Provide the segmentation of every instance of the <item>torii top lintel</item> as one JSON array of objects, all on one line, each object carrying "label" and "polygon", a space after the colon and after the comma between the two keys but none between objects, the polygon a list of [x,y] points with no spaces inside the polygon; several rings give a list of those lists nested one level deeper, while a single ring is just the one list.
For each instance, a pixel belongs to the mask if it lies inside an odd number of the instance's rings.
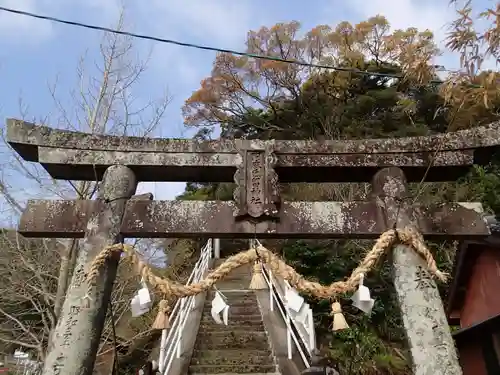
[{"label": "torii top lintel", "polygon": [[489,125],[456,132],[419,137],[334,141],[268,140],[230,140],[198,141],[194,140],[98,135],[56,129],[13,119],[7,119],[7,138],[10,145],[27,161],[40,162],[53,178],[75,180],[99,180],[108,166],[115,164],[124,164],[133,169],[139,181],[233,182],[237,167],[242,164],[242,154],[250,150],[263,151],[274,158],[273,166],[281,182],[368,182],[379,168],[397,166],[404,170],[408,181],[419,181],[424,175],[430,164],[432,165],[426,177],[426,181],[451,181],[465,174],[472,164],[488,164],[492,154],[500,145],[500,121]]}]

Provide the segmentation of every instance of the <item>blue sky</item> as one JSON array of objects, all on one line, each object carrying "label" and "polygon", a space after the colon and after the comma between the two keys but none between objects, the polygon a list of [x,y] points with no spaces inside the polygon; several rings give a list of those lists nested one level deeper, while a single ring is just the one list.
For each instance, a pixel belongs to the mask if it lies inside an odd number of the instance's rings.
[{"label": "blue sky", "polygon": [[[142,2],[129,0],[125,2],[126,12],[125,30],[207,45],[243,50],[247,30],[298,19],[306,30],[318,24],[335,24],[342,20],[358,22],[376,14],[386,15],[394,28],[416,27],[433,30],[439,40],[443,39],[446,31],[444,25],[453,18],[454,13],[447,0],[372,0],[367,2],[359,0],[342,1],[326,0],[297,1],[229,0],[151,0]],[[78,88],[76,68],[81,57],[85,54],[85,67],[91,71],[99,54],[99,45],[102,35],[98,32],[0,12],[0,118],[20,116],[20,97],[28,117],[38,119],[56,116],[57,110],[48,88],[56,82],[60,100],[69,105],[71,101],[68,92]],[[167,90],[172,98],[164,119],[155,135],[167,137],[187,137],[191,134],[182,126],[181,105],[198,86],[200,81],[209,74],[215,53],[190,49],[170,45],[137,40],[134,48],[139,57],[145,58],[149,50],[153,48],[148,70],[132,91],[139,103],[158,98]],[[116,24],[122,2],[118,0],[0,0],[0,5],[53,16],[112,27]],[[141,190],[154,191],[156,199],[170,199],[183,190],[183,184],[171,183],[152,186],[141,186]],[[457,68],[457,62],[445,56],[440,62],[448,68]],[[495,5],[492,0],[481,0],[474,2],[482,9],[487,5]],[[27,183],[13,176],[11,184],[13,188]]]}]

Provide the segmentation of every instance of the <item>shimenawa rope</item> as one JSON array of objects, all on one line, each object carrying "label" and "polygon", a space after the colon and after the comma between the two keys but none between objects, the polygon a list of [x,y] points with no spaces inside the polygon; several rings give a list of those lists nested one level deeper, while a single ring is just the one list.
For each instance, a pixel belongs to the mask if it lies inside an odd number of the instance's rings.
[{"label": "shimenawa rope", "polygon": [[[86,297],[90,296],[99,272],[104,263],[115,253],[125,252],[130,258],[138,273],[144,280],[162,293],[165,299],[180,298],[199,294],[212,288],[216,282],[222,279],[233,270],[247,264],[261,262],[265,263],[273,273],[279,275],[299,291],[323,299],[333,299],[339,294],[355,291],[359,284],[363,275],[368,274],[374,267],[379,259],[395,245],[399,243],[409,246],[425,260],[428,270],[434,277],[441,281],[446,281],[448,275],[438,269],[435,260],[424,242],[422,235],[413,228],[409,227],[402,229],[392,229],[382,233],[375,243],[373,247],[345,281],[336,281],[328,285],[323,285],[317,282],[307,280],[275,254],[260,244],[256,248],[243,251],[230,257],[222,264],[208,274],[206,278],[196,283],[185,285],[169,279],[156,276],[148,265],[142,261],[131,245],[123,244],[116,244],[104,248],[93,261],[87,276],[88,284],[88,291]],[[332,316],[341,313],[339,302],[333,302],[332,307]],[[162,302],[159,313],[163,315],[168,313],[168,302]],[[168,326],[168,321],[163,325]]]}]

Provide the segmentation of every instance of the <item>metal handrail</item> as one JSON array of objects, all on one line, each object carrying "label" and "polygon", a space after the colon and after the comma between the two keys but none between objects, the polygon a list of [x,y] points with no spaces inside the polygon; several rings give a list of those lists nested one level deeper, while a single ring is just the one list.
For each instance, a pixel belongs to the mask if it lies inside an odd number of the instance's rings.
[{"label": "metal handrail", "polygon": [[[276,304],[287,327],[287,344],[288,358],[292,360],[292,345],[294,343],[306,368],[311,366],[310,359],[315,348],[316,342],[312,312],[307,302],[303,308],[307,308],[307,325],[296,320],[287,307],[287,302],[281,286],[292,289],[294,288],[285,280],[280,277],[275,275],[263,264],[263,274],[270,291],[270,310],[273,312]],[[196,296],[190,296],[179,299],[176,303],[170,317],[171,327],[162,331],[159,361],[159,370],[163,375],[167,375],[175,358],[180,358],[182,351],[182,332],[186,324],[188,317],[194,306]],[[212,257],[212,240],[209,240],[202,250],[199,258],[186,284],[187,285],[201,281],[208,270],[209,262]]]},{"label": "metal handrail", "polygon": [[[310,356],[316,348],[316,338],[315,334],[313,314],[309,304],[308,303],[304,303],[306,307],[308,312],[307,317],[307,326],[305,326],[300,322],[296,322],[297,328],[304,327],[308,336],[308,340],[305,339],[300,329],[297,330],[298,334],[300,335],[303,342],[308,344],[307,346]],[[286,288],[296,290],[291,286],[287,280],[280,278],[285,284]],[[294,322],[296,321],[293,317],[292,320]]]},{"label": "metal handrail", "polygon": [[[306,368],[310,368],[311,364],[310,359],[314,350],[316,345],[315,340],[315,332],[312,311],[307,303],[305,307],[307,310],[307,326],[298,321],[291,315],[287,306],[286,299],[281,290],[280,285],[276,284],[274,280],[278,279],[284,284],[286,288],[292,288],[288,282],[280,277],[276,278],[276,276],[263,264],[263,274],[269,288],[270,294],[270,310],[274,312],[274,305],[276,304],[286,325],[287,331],[287,351],[288,359],[292,359],[292,340],[296,347]],[[307,333],[308,337],[307,340],[301,332],[302,327]],[[305,348],[306,352],[302,349]]]},{"label": "metal handrail", "polygon": [[[182,332],[186,324],[189,314],[194,306],[196,296],[190,296],[178,299],[169,317],[171,324],[170,328],[162,331],[159,360],[159,369],[160,373],[167,375],[175,358],[180,358],[182,351]],[[208,270],[209,262],[212,257],[212,240],[209,240],[202,249],[200,256],[186,284],[187,285],[201,281]]]}]

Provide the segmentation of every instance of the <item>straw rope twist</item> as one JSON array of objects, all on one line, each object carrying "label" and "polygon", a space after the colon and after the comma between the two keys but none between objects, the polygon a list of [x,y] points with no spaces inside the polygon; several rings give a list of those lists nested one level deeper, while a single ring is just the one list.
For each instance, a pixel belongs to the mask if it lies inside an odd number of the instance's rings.
[{"label": "straw rope twist", "polygon": [[162,299],[158,304],[158,314],[164,314],[168,316],[168,315],[171,311],[169,303],[169,301],[165,299]]},{"label": "straw rope twist", "polygon": [[130,246],[120,243],[111,245],[104,248],[94,259],[91,265],[86,277],[88,284],[87,292],[84,297],[84,300],[91,300],[90,296],[93,289],[97,280],[99,273],[102,268],[107,260],[112,258],[116,254],[120,254],[124,251],[127,252],[134,251]]},{"label": "straw rope twist", "polygon": [[396,244],[400,243],[410,247],[423,258],[431,275],[441,281],[446,281],[448,275],[438,269],[435,261],[431,253],[425,244],[422,235],[412,227],[396,230],[392,229],[382,233],[375,243],[373,247],[345,281],[336,281],[328,285],[323,285],[317,282],[307,280],[271,251],[260,244],[257,248],[244,251],[230,257],[218,267],[207,275],[205,279],[193,284],[185,285],[169,279],[156,276],[148,265],[143,261],[130,245],[118,244],[106,247],[94,260],[87,275],[89,286],[87,296],[89,296],[99,272],[105,261],[117,253],[125,252],[130,258],[138,273],[144,280],[162,293],[168,299],[175,297],[179,298],[196,295],[212,288],[216,282],[228,275],[232,270],[255,261],[259,260],[267,264],[271,271],[286,280],[297,290],[322,299],[330,299],[340,294],[354,291],[359,286],[362,276],[368,274],[375,266],[378,260]]}]

